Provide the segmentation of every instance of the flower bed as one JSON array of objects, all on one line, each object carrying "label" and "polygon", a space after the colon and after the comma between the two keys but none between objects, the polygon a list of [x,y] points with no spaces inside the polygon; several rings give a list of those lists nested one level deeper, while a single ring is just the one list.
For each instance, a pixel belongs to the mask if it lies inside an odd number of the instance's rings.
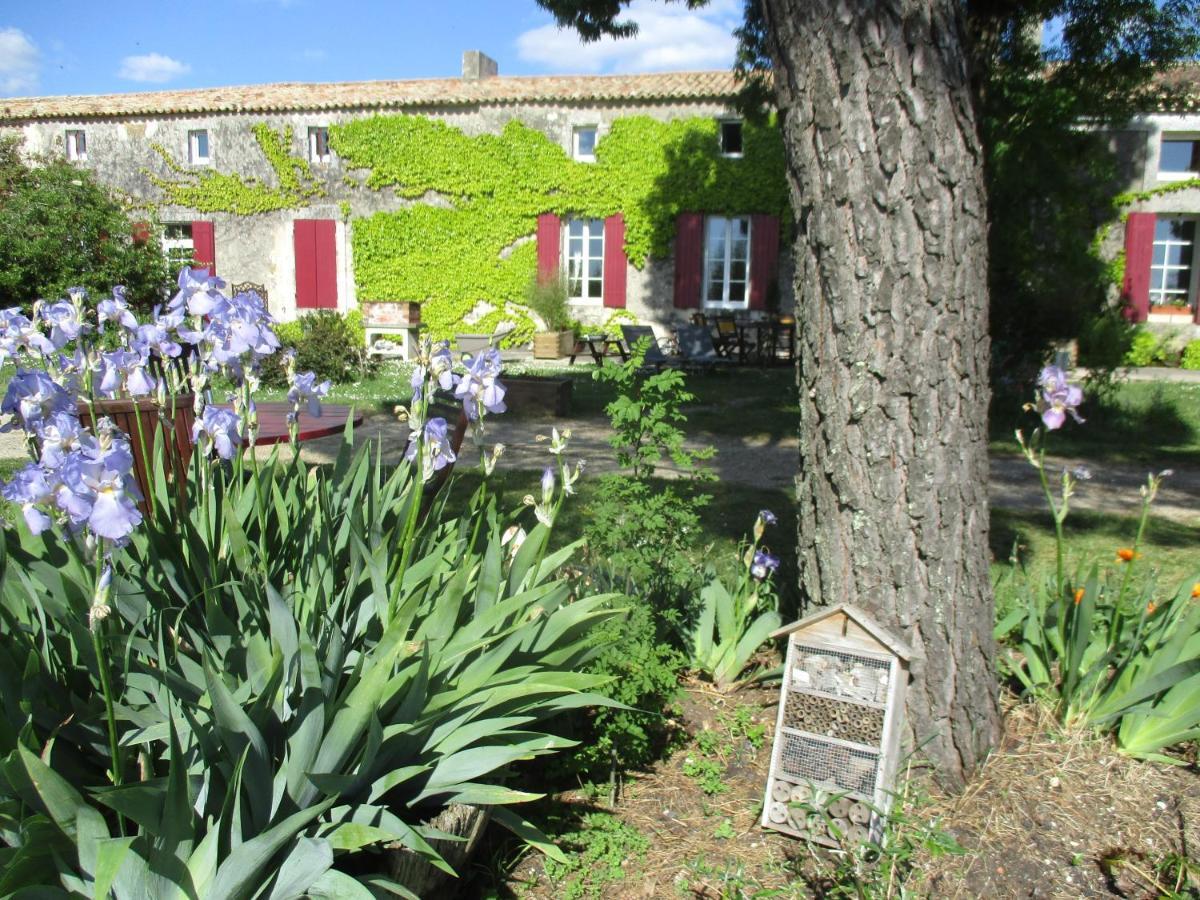
[{"label": "flower bed", "polygon": [[[178,295],[148,323],[137,323],[118,294],[101,302],[94,320],[84,296],[3,315],[0,350],[20,362],[2,409],[26,431],[33,460],[2,490],[25,520],[5,533],[0,613],[6,640],[0,652],[0,799],[9,817],[0,841],[2,891],[52,891],[123,898],[183,895],[196,897],[412,895],[390,873],[389,848],[402,847],[441,870],[449,870],[426,823],[450,806],[487,805],[493,818],[530,842],[544,842],[513,806],[538,796],[504,785],[506,766],[569,746],[542,725],[565,710],[606,701],[590,692],[602,679],[578,673],[594,646],[585,639],[590,626],[616,614],[607,595],[580,596],[558,575],[571,550],[546,553],[551,527],[579,469],[569,467],[561,439],[532,510],[503,514],[485,481],[464,508],[452,508],[440,483],[465,453],[461,431],[471,430],[488,474],[497,455],[484,445],[484,415],[505,409],[498,354],[482,354],[459,372],[447,348],[427,347],[413,378],[412,435],[405,461],[385,472],[370,446],[354,451],[351,428],[333,467],[309,469],[296,454],[260,461],[254,453],[256,367],[277,348],[270,315],[255,295],[224,296],[220,280],[185,269]],[[195,394],[194,451],[174,487],[164,477],[177,463],[178,444],[122,433],[95,404],[108,396],[149,397],[163,415],[180,390]],[[327,385],[291,371],[291,407],[316,413]],[[457,432],[427,409],[434,385],[454,392],[465,427]],[[231,408],[209,404],[205,390],[218,373],[236,385]],[[132,476],[138,452],[152,474],[143,493]],[[92,409],[91,430],[74,415],[78,401]]]}]

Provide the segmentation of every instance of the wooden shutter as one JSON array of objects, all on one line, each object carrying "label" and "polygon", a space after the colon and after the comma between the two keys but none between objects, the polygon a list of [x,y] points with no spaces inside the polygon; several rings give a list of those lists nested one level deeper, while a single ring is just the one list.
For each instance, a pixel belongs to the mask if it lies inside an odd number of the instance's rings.
[{"label": "wooden shutter", "polygon": [[215,259],[215,236],[213,223],[209,221],[192,221],[193,257],[194,261],[193,265],[197,268],[206,268],[211,276],[217,273]]},{"label": "wooden shutter", "polygon": [[605,219],[604,227],[603,292],[603,305],[608,308],[626,308],[626,286],[625,225],[623,214],[616,214]]},{"label": "wooden shutter", "polygon": [[151,227],[149,223],[144,221],[138,221],[131,224],[131,235],[132,241],[135,245],[140,246],[144,245],[149,241],[151,234]]},{"label": "wooden shutter", "polygon": [[1125,270],[1122,297],[1126,305],[1124,314],[1131,322],[1144,322],[1148,318],[1149,304],[1150,273],[1156,224],[1156,216],[1152,213],[1129,213],[1126,221],[1125,242]]},{"label": "wooden shutter", "polygon": [[702,289],[703,243],[703,217],[700,213],[680,213],[677,219],[677,231],[675,247],[675,264],[674,307],[680,309],[697,308],[700,304],[700,297]]},{"label": "wooden shutter", "polygon": [[294,242],[296,281],[296,307],[302,309],[336,309],[338,304],[336,258],[336,222],[332,220],[294,220]]},{"label": "wooden shutter", "polygon": [[536,236],[537,240],[537,280],[544,282],[557,276],[560,266],[561,244],[561,220],[557,215],[546,213],[538,216]]},{"label": "wooden shutter", "polygon": [[769,288],[777,276],[779,243],[779,220],[777,216],[769,215],[751,215],[751,224],[749,310],[766,310]]}]

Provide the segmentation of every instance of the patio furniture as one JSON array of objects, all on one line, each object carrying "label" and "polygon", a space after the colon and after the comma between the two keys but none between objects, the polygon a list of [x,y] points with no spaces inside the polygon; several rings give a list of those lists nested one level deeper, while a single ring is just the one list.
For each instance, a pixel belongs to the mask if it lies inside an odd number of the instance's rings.
[{"label": "patio furniture", "polygon": [[686,365],[698,368],[714,368],[732,364],[733,360],[719,354],[714,344],[711,332],[707,325],[692,324],[678,326],[675,331],[680,356],[684,360]]},{"label": "patio furniture", "polygon": [[601,366],[606,358],[619,356],[623,363],[628,359],[628,352],[620,339],[610,337],[604,334],[592,334],[577,337],[569,357],[569,365],[574,365],[577,356],[583,353],[589,354],[597,366]]},{"label": "patio furniture", "polygon": [[718,316],[714,318],[715,334],[713,338],[715,350],[722,356],[732,359],[736,358],[744,362],[744,353],[741,335],[736,320],[731,316]]},{"label": "patio furniture", "polygon": [[625,342],[631,355],[636,345],[641,341],[648,339],[649,343],[643,360],[645,367],[652,367],[657,370],[670,365],[677,365],[680,361],[680,356],[665,353],[660,339],[656,337],[652,328],[648,326],[622,325],[621,330]]}]

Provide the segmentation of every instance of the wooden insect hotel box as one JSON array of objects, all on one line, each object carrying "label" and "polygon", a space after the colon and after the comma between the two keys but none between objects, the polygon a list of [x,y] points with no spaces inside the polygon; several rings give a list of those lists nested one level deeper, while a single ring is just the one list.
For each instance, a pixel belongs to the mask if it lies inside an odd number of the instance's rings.
[{"label": "wooden insect hotel box", "polygon": [[786,659],[762,821],[763,827],[837,847],[836,831],[853,844],[881,840],[898,761],[905,689],[913,650],[851,604],[825,609],[773,632],[772,637],[788,636]]}]

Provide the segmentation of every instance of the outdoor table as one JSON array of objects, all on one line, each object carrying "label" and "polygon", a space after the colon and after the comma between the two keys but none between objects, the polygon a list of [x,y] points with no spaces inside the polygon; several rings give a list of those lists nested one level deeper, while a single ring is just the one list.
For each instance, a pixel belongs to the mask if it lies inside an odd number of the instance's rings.
[{"label": "outdoor table", "polygon": [[574,365],[577,355],[585,352],[591,355],[597,366],[602,366],[605,358],[619,356],[622,362],[628,361],[628,352],[620,339],[609,337],[605,335],[584,335],[576,339],[574,347],[569,358],[569,365]]},{"label": "outdoor table", "polygon": [[739,362],[746,363],[750,357],[760,365],[775,361],[777,347],[780,346],[780,338],[786,335],[785,344],[789,349],[789,359],[793,358],[795,342],[795,322],[782,323],[772,320],[758,320],[737,322]]},{"label": "outdoor table", "polygon": [[[350,406],[330,404],[322,406],[322,415],[318,418],[310,416],[303,408],[298,417],[299,439],[303,441],[342,433],[351,410]],[[257,402],[258,430],[256,445],[268,445],[284,442],[289,439],[287,416],[291,409],[291,404],[284,402]],[[354,417],[355,426],[361,425],[363,414],[356,410]],[[230,404],[216,404],[225,408],[230,408]]]}]

